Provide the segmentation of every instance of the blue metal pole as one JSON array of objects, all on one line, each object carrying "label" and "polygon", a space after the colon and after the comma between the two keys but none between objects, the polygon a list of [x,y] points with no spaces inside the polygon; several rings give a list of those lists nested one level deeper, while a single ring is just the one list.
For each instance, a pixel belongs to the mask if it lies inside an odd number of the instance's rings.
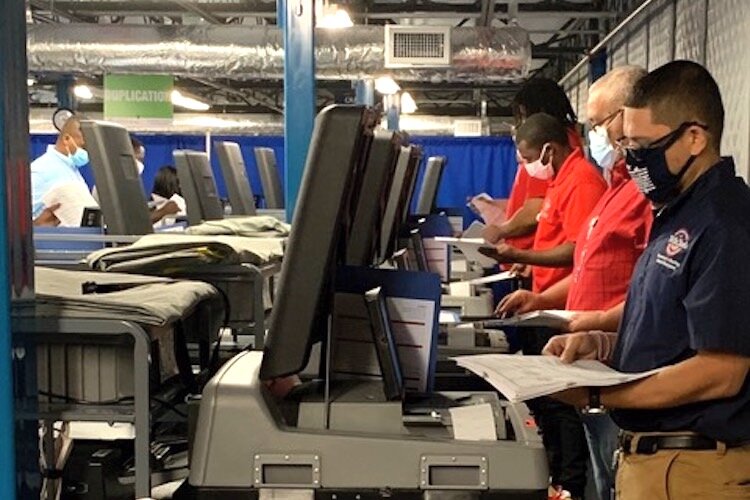
[{"label": "blue metal pole", "polygon": [[368,106],[370,107],[374,106],[375,100],[375,96],[374,79],[365,79],[355,81],[355,104]]},{"label": "blue metal pole", "polygon": [[64,75],[56,82],[56,93],[58,108],[67,108],[75,111],[77,103],[73,89],[75,82],[74,78],[69,75]]},{"label": "blue metal pole", "polygon": [[316,107],[314,46],[314,0],[278,0],[279,11],[285,13],[285,18],[279,15],[283,25],[285,51],[284,72],[284,109],[285,155],[284,175],[287,220],[292,221],[306,159],[309,144],[313,129]]},{"label": "blue metal pole", "polygon": [[[0,18],[0,67],[3,77],[0,81],[0,193],[5,194],[5,200],[0,205],[0,435],[3,439],[0,452],[0,496],[11,499],[16,498],[16,477],[20,480],[20,493],[39,494],[35,491],[24,488],[29,462],[20,461],[21,471],[17,476],[16,465],[16,441],[14,405],[14,376],[12,352],[13,343],[10,312],[12,294],[17,298],[28,298],[33,288],[33,256],[29,194],[28,145],[28,104],[26,48],[25,0],[6,0],[3,5],[3,14]],[[36,433],[25,432],[24,437],[36,438]],[[37,446],[34,441],[27,444]],[[25,449],[22,439],[21,448]]]},{"label": "blue metal pole", "polygon": [[589,83],[593,83],[597,80],[607,72],[607,50],[603,49],[590,57],[589,64]]},{"label": "blue metal pole", "polygon": [[384,103],[385,101],[385,108],[387,124],[387,129],[390,130],[395,131],[399,130],[400,124],[400,94],[396,92],[396,94],[385,96]]}]

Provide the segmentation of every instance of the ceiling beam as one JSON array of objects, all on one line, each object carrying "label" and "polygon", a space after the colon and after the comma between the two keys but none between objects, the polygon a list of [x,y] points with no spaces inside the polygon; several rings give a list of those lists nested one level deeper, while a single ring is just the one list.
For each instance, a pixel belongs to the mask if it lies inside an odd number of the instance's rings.
[{"label": "ceiling beam", "polygon": [[73,22],[87,22],[84,18],[76,15],[67,10],[55,7],[55,2],[52,0],[29,0],[29,5],[34,9],[45,11],[57,16],[63,17]]},{"label": "ceiling beam", "polygon": [[189,0],[171,0],[176,4],[184,9],[197,15],[211,23],[220,25],[225,24],[225,20],[216,16],[209,12],[199,5]]}]

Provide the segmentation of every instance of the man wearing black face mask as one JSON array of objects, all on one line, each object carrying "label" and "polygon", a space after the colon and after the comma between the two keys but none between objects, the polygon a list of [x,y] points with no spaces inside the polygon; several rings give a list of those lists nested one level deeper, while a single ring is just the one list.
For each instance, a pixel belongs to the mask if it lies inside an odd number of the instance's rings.
[{"label": "man wearing black face mask", "polygon": [[610,360],[613,367],[627,373],[661,368],[660,372],[642,381],[604,389],[577,389],[557,395],[571,404],[613,408],[613,419],[626,431],[621,438],[617,491],[619,500],[683,498],[750,498],[750,334],[750,263],[746,253],[750,243],[750,189],[735,173],[732,158],[720,158],[719,148],[725,115],[717,84],[706,70],[693,62],[677,61],[657,69],[639,81],[624,110],[624,143],[632,176],[646,196],[653,202],[656,213],[648,246],[637,265],[628,295],[619,334],[588,332],[553,338],[545,350],[568,361],[582,358]]}]

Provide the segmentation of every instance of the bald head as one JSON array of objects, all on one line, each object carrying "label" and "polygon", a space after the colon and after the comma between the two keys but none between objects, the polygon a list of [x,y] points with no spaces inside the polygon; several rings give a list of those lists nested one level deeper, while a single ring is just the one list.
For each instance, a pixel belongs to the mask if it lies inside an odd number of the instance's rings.
[{"label": "bald head", "polygon": [[635,84],[648,73],[639,66],[628,66],[621,66],[613,69],[600,78],[590,86],[587,104],[587,114],[589,121],[592,126],[602,125],[606,127],[611,142],[613,143],[623,135],[621,115],[616,114],[623,108],[626,101],[631,97]]},{"label": "bald head", "polygon": [[56,148],[62,153],[67,155],[72,154],[79,148],[83,148],[85,145],[85,141],[81,129],[80,120],[77,116],[72,116],[67,120],[63,126],[56,143]]}]

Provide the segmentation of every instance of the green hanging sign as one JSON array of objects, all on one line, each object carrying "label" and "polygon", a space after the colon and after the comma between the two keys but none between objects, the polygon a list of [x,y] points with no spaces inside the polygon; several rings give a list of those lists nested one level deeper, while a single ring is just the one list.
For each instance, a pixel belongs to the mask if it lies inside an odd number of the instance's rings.
[{"label": "green hanging sign", "polygon": [[171,120],[173,116],[173,108],[171,100],[171,93],[173,89],[173,77],[166,75],[120,75],[110,74],[104,76],[104,119],[129,118]]}]

